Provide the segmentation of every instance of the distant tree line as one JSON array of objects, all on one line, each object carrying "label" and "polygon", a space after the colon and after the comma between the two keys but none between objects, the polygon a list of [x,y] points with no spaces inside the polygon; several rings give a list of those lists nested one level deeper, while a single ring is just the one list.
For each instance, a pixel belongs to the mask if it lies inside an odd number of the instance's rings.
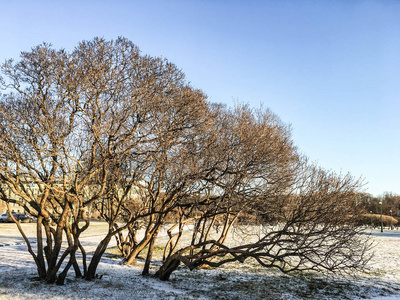
[{"label": "distant tree line", "polygon": [[369,225],[374,227],[385,226],[390,226],[393,228],[398,226],[400,218],[400,196],[392,193],[387,192],[380,196],[375,197],[367,193],[359,193],[357,196],[357,200],[360,204],[361,209],[363,210],[363,214],[360,216],[359,225]]},{"label": "distant tree line", "polygon": [[[359,198],[362,183],[349,175],[335,174],[310,163],[293,144],[290,128],[269,110],[255,110],[240,104],[232,108],[208,102],[206,95],[186,82],[184,73],[173,64],[164,59],[142,55],[136,45],[123,37],[113,41],[96,38],[82,42],[71,52],[54,49],[47,43],[21,53],[20,61],[7,60],[1,67],[3,92],[0,102],[0,197],[6,204],[17,203],[37,219],[37,250],[33,249],[21,226],[17,225],[36,264],[39,278],[49,283],[63,284],[69,270],[73,269],[76,276],[91,280],[96,278],[97,267],[112,238],[116,237],[126,263],[131,263],[145,250],[144,276],[149,274],[155,244],[161,230],[166,230],[170,240],[165,244],[163,263],[154,276],[166,281],[181,263],[193,270],[206,265],[216,267],[228,262],[252,259],[264,267],[277,268],[284,272],[299,270],[315,270],[325,272],[348,272],[363,268],[369,257],[369,241],[356,224],[366,202]],[[91,225],[87,213],[94,207],[108,224],[108,231],[89,258],[80,240],[80,235]],[[234,230],[240,243],[231,244],[228,237]],[[182,239],[183,234],[190,232],[191,240]],[[75,257],[79,253],[83,258],[82,262]]]},{"label": "distant tree line", "polygon": [[360,193],[358,196],[358,201],[360,201],[362,206],[366,213],[380,214],[382,205],[382,213],[389,216],[391,215],[396,218],[400,218],[400,196],[393,193],[387,192],[380,196],[373,196],[367,193]]}]

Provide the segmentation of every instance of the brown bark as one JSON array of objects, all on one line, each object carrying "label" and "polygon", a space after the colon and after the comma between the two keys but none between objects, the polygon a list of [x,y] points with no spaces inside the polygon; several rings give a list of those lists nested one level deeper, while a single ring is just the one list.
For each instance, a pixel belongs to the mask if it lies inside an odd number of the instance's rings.
[{"label": "brown bark", "polygon": [[113,235],[108,234],[99,244],[96,249],[93,255],[88,268],[87,272],[85,276],[86,280],[92,280],[96,278],[96,272],[98,265],[100,262],[102,256],[107,248],[108,245]]}]

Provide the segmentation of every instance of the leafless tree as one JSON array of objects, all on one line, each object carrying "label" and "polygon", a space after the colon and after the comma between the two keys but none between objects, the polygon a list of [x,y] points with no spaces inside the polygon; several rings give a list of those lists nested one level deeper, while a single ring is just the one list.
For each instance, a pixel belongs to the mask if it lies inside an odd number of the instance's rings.
[{"label": "leafless tree", "polygon": [[[165,107],[159,110],[156,121],[154,121],[154,139],[144,146],[148,151],[148,156],[141,160],[140,170],[136,169],[134,171],[137,181],[135,185],[135,194],[131,201],[126,201],[122,208],[124,219],[129,229],[128,242],[120,233],[118,237],[119,243],[126,256],[126,262],[131,263],[145,246],[149,245],[146,262],[143,274],[147,274],[152,255],[153,248],[159,231],[167,218],[183,200],[198,192],[201,187],[199,183],[199,175],[203,170],[202,166],[196,159],[198,152],[194,147],[199,137],[199,133],[206,129],[208,121],[212,118],[212,112],[204,101],[205,97],[201,92],[186,88],[173,98],[174,102],[169,105],[165,102]],[[143,228],[145,232],[144,236],[140,241],[136,241],[136,233],[139,228]],[[134,159],[130,158],[129,163]]]},{"label": "leafless tree", "polygon": [[[197,123],[196,118],[203,115],[202,111],[208,107],[203,93],[190,87],[184,80],[184,74],[172,64],[163,59],[147,57],[137,57],[133,54],[132,57],[119,57],[122,62],[115,62],[116,65],[126,64],[130,71],[123,70],[126,78],[116,81],[119,85],[124,82],[122,86],[114,87],[115,74],[110,74],[111,84],[120,95],[113,92],[109,99],[105,97],[107,102],[100,105],[95,102],[94,114],[90,112],[87,123],[94,121],[98,124],[92,132],[97,132],[101,127],[102,133],[97,138],[103,160],[108,159],[111,163],[104,170],[107,174],[105,186],[105,194],[95,203],[109,224],[109,232],[100,244],[95,253],[89,266],[87,278],[93,278],[98,263],[112,236],[119,234],[126,228],[133,229],[132,225],[148,220],[152,226],[156,224],[155,228],[149,228],[151,234],[158,230],[159,219],[166,208],[160,204],[160,198],[166,199],[165,192],[161,193],[162,188],[157,179],[164,176],[163,171],[167,152],[171,152],[173,147],[185,141],[185,132],[189,131]],[[133,212],[128,201],[133,199],[137,204],[142,200],[142,206],[136,206]],[[122,212],[125,216],[126,223],[117,227],[117,222]],[[104,59],[113,49],[107,49],[99,55]],[[103,178],[93,180],[94,185],[100,186]],[[88,60],[92,60],[93,54],[86,50]],[[101,87],[97,87],[92,90],[98,93]],[[89,76],[88,86],[94,77]],[[101,78],[108,78],[102,73]],[[100,63],[92,63],[97,67]]]},{"label": "leafless tree", "polygon": [[[356,201],[356,193],[362,184],[350,176],[338,176],[311,165],[303,158],[297,155],[290,141],[288,131],[272,114],[259,112],[256,117],[243,107],[239,108],[234,115],[238,127],[229,122],[228,148],[236,155],[229,155],[229,151],[217,152],[226,154],[230,167],[220,174],[220,178],[210,177],[217,187],[207,195],[203,195],[203,206],[199,204],[200,217],[196,219],[191,244],[183,243],[178,247],[180,235],[171,235],[167,245],[170,249],[164,259],[164,263],[155,275],[163,280],[167,280],[171,274],[182,262],[191,269],[207,265],[215,267],[234,261],[243,261],[250,258],[255,259],[261,266],[277,268],[285,272],[300,270],[312,270],[336,272],[362,268],[369,259],[367,252],[370,246],[361,231],[356,225],[357,217],[362,211]],[[228,234],[233,235],[239,243],[233,244],[226,244]],[[239,149],[234,147],[233,141],[237,141]]]},{"label": "leafless tree", "polygon": [[[55,51],[46,43],[21,54],[21,61],[15,64],[8,60],[1,68],[8,80],[4,83],[8,93],[2,96],[0,108],[0,176],[2,181],[1,198],[7,202],[20,204],[28,212],[37,218],[37,250],[35,254],[26,238],[28,247],[37,265],[39,277],[49,282],[55,282],[57,273],[64,259],[70,254],[70,259],[66,269],[74,265],[77,277],[81,275],[75,259],[75,252],[79,246],[79,235],[88,225],[84,212],[83,200],[80,194],[82,190],[81,182],[85,180],[78,177],[77,172],[79,165],[77,155],[83,155],[74,144],[76,137],[73,133],[76,126],[77,108],[74,103],[80,88],[75,74],[66,73],[65,69],[72,67],[73,63],[63,50]],[[61,248],[63,231],[68,235],[69,247],[63,252]],[[78,227],[79,220],[86,220],[85,226]],[[90,177],[92,172],[88,171],[86,177]],[[42,241],[44,236],[46,241],[44,246]]]},{"label": "leafless tree", "polygon": [[[180,132],[187,131],[196,123],[195,118],[207,107],[204,94],[190,87],[184,80],[184,74],[174,65],[163,59],[142,56],[135,45],[123,38],[113,41],[95,38],[94,40],[81,42],[72,53],[53,50],[50,45],[44,44],[21,54],[21,62],[8,61],[1,67],[5,78],[2,86],[6,91],[1,100],[0,115],[0,153],[1,199],[9,203],[19,203],[29,213],[37,218],[37,252],[30,251],[37,264],[39,277],[47,281],[62,284],[69,268],[73,265],[77,276],[83,275],[74,257],[79,248],[84,256],[83,274],[88,279],[94,278],[97,266],[111,238],[129,226],[131,222],[119,227],[114,226],[132,192],[133,187],[149,179],[148,174],[155,164],[163,165],[162,156],[177,143],[181,143],[185,138]],[[87,268],[86,253],[79,241],[79,235],[90,225],[85,210],[92,204],[102,206],[109,222],[109,231],[99,244]],[[67,234],[68,248],[62,252],[63,232]],[[69,256],[70,260],[62,272],[58,274],[63,262]],[[155,196],[150,194],[154,204],[160,196],[161,186]],[[147,212],[140,217],[154,218],[155,214]],[[46,238],[46,245],[42,244],[42,227]],[[152,171],[163,176],[161,171]],[[83,220],[85,225],[78,224]]]},{"label": "leafless tree", "polygon": [[[262,266],[279,268],[284,271],[307,269],[342,270],[364,265],[366,245],[351,222],[357,213],[354,195],[360,183],[348,176],[340,177],[309,165],[299,154],[291,139],[290,128],[268,110],[252,110],[246,105],[237,105],[232,111],[221,105],[209,104],[204,93],[188,85],[182,71],[166,60],[142,55],[133,43],[123,38],[112,41],[97,38],[80,43],[72,52],[52,49],[51,45],[44,44],[22,53],[20,62],[8,61],[2,65],[1,87],[5,90],[0,102],[0,199],[8,204],[17,203],[37,219],[37,250],[32,247],[18,223],[18,227],[37,266],[39,278],[48,282],[62,284],[70,268],[74,269],[76,276],[95,279],[98,264],[112,237],[116,236],[128,264],[147,246],[147,256],[143,274],[148,274],[155,243],[162,226],[171,226],[163,265],[157,273],[158,278],[167,279],[182,261],[191,269],[206,265],[217,266],[233,260],[256,259]],[[108,230],[89,261],[79,235],[91,225],[87,213],[88,207],[96,207],[108,224]],[[187,224],[193,224],[192,239],[186,246],[181,238]],[[242,243],[233,246],[226,242],[232,234],[242,236]],[[258,234],[246,230],[246,225],[259,226]],[[144,238],[138,240],[136,234],[140,228],[145,231]],[[77,252],[83,255],[82,266],[76,258]],[[172,234],[172,228],[178,228],[178,234]],[[65,234],[67,247],[62,248]],[[177,224],[170,223],[175,217]]]}]

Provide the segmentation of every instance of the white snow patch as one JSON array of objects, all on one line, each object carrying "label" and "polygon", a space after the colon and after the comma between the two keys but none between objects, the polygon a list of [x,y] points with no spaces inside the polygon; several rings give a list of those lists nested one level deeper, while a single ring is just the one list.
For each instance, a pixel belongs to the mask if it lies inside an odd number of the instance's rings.
[{"label": "white snow patch", "polygon": [[[314,273],[286,275],[274,270],[267,270],[260,267],[250,261],[244,264],[235,263],[218,269],[198,270],[190,271],[183,266],[173,274],[170,281],[163,282],[153,278],[140,276],[143,264],[139,262],[133,266],[123,266],[118,258],[104,257],[99,265],[98,274],[103,275],[102,279],[98,279],[90,282],[75,278],[73,272],[69,272],[65,286],[48,285],[31,279],[37,276],[35,265],[19,235],[11,226],[16,224],[0,224],[0,244],[15,244],[0,247],[0,299],[42,299],[46,298],[57,299],[241,299],[361,299],[388,300],[400,299],[400,232],[397,230],[382,232],[372,231],[372,238],[376,242],[375,255],[370,264],[371,271],[367,274],[360,274],[353,278],[334,277],[326,278]],[[92,231],[88,231],[82,239],[82,244],[91,252],[103,236],[98,233],[103,226],[97,223]],[[29,238],[34,241],[35,231],[26,226]]]}]

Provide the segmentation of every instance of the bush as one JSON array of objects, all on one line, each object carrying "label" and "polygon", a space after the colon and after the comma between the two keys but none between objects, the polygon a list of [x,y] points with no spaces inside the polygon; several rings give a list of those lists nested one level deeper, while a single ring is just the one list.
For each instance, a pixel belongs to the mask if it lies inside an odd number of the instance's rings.
[{"label": "bush", "polygon": [[[371,225],[371,222],[373,226],[380,226],[381,222],[381,215],[379,214],[361,214],[359,218],[357,223],[359,224],[357,225]],[[386,215],[382,215],[382,218],[383,226],[390,226],[390,225],[394,226],[398,224],[398,220],[390,216]]]}]

